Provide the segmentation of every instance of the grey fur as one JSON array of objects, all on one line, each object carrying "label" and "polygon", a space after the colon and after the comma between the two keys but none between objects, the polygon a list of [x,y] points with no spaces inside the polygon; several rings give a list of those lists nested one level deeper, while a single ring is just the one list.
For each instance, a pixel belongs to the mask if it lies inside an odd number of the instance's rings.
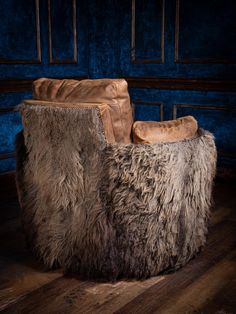
[{"label": "grey fur", "polygon": [[101,277],[114,280],[120,276],[141,278],[155,275],[164,270],[180,268],[187,262],[205,245],[211,200],[212,182],[215,174],[216,158],[216,151],[213,137],[209,132],[201,130],[195,139],[174,143],[147,145],[128,144],[128,145],[106,144],[99,113],[95,108],[79,109],[21,105],[20,109],[23,117],[24,131],[17,139],[17,182],[19,198],[21,203],[23,224],[31,248],[43,261],[48,267],[57,265],[68,271],[76,272],[86,277]]}]

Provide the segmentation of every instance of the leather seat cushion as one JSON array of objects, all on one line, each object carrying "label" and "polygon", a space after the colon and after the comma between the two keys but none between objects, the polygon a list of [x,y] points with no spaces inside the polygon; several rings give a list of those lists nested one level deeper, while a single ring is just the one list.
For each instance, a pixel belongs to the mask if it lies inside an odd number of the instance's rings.
[{"label": "leather seat cushion", "polygon": [[68,103],[72,102],[77,103],[104,103],[108,105],[111,117],[113,130],[116,143],[131,143],[131,132],[133,121],[132,108],[129,95],[127,82],[123,79],[111,79],[81,80],[80,81],[67,79],[61,80],[55,79],[41,78],[33,82],[33,95],[34,99],[55,102],[64,102]]},{"label": "leather seat cushion", "polygon": [[151,144],[165,142],[174,142],[192,138],[196,136],[196,133],[198,129],[198,125],[196,120],[191,116],[185,116],[174,120],[157,122],[155,121],[136,121],[133,125],[132,131],[133,135],[133,139],[134,143],[139,144]]},{"label": "leather seat cushion", "polygon": [[25,100],[24,103],[26,105],[30,105],[47,106],[51,107],[70,108],[92,108],[96,107],[99,110],[104,129],[104,133],[106,138],[107,143],[116,143],[115,138],[114,136],[112,123],[110,113],[110,108],[107,104],[99,103],[76,103],[70,102],[72,103],[46,101],[32,100]]}]

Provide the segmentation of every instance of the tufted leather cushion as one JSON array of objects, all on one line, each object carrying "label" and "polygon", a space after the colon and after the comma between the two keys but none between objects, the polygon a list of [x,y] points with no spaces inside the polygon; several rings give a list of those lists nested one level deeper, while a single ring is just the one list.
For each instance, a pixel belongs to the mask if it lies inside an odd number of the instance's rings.
[{"label": "tufted leather cushion", "polygon": [[110,109],[108,105],[107,104],[99,103],[80,103],[52,102],[48,101],[30,100],[25,100],[24,103],[26,105],[50,106],[53,107],[53,106],[63,108],[92,108],[96,107],[99,110],[104,129],[104,133],[106,138],[107,143],[115,143],[115,138],[114,136],[112,123],[110,113]]},{"label": "tufted leather cushion", "polygon": [[132,131],[133,135],[133,139],[134,143],[139,144],[151,144],[163,142],[174,142],[192,138],[197,135],[196,134],[198,127],[197,121],[191,116],[184,116],[186,117],[179,118],[175,120],[165,121],[160,122],[152,121],[136,121],[133,125]]},{"label": "tufted leather cushion", "polygon": [[53,102],[80,103],[103,103],[108,105],[111,117],[113,131],[116,143],[131,143],[131,130],[133,122],[132,109],[128,92],[127,83],[124,79],[107,79],[85,80],[80,81],[67,79],[61,80],[44,78],[40,78],[33,83],[33,93],[34,99]]}]

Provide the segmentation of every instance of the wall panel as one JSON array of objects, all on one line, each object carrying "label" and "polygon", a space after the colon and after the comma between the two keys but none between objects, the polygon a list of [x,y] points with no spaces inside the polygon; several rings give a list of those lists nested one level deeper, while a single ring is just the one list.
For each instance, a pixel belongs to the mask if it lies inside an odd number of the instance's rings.
[{"label": "wall panel", "polygon": [[32,95],[30,91],[28,92],[12,92],[0,93],[0,173],[2,172],[11,171],[15,169],[15,135],[22,130],[22,124],[20,115],[15,109],[16,106],[21,103],[23,99],[31,98]]},{"label": "wall panel", "polygon": [[0,63],[5,64],[16,64],[41,63],[41,44],[40,33],[39,10],[39,0],[27,0],[23,1],[11,0],[6,1],[0,1],[0,19],[1,23],[0,32]]},{"label": "wall panel", "polygon": [[175,62],[180,63],[236,63],[235,48],[236,50],[236,21],[235,16],[236,12],[234,0],[215,0],[211,1],[199,0],[176,0],[176,14],[175,37]]},{"label": "wall panel", "polygon": [[145,1],[139,0],[132,0],[132,18],[131,25],[132,23],[131,38],[131,58],[133,63],[164,63],[164,32],[165,18],[164,20],[165,12],[165,1],[163,0],[153,1],[149,0]]},{"label": "wall panel", "polygon": [[137,100],[133,99],[133,104],[135,120],[149,121],[151,120],[158,121],[162,121],[163,119],[163,103],[159,102],[146,102],[148,101]]},{"label": "wall panel", "polygon": [[[160,1],[149,0],[148,2],[140,0],[145,9],[142,10],[137,7],[138,1],[130,0],[120,1],[120,27],[119,31],[120,37],[120,76],[149,77],[161,77],[198,79],[205,78],[231,79],[235,78],[236,68],[235,60],[236,26],[235,14],[236,10],[236,5],[235,1],[214,0],[210,1],[198,0],[189,1],[185,0],[171,0],[165,1],[161,17],[157,12],[157,8]],[[160,48],[157,44],[160,32],[160,22],[164,20],[163,27],[164,31],[163,36],[163,50],[164,62],[156,62],[154,56],[160,61]],[[148,9],[148,3],[150,3],[150,7],[156,7],[156,12],[154,15],[155,10]],[[145,57],[145,52],[147,46],[148,54],[151,58]],[[137,39],[134,33],[138,33],[139,42],[137,43]],[[132,3],[136,3],[135,10],[133,8]],[[140,62],[134,62],[134,60],[140,60]],[[136,51],[140,54],[139,59]],[[136,13],[140,10],[138,17]],[[139,31],[136,30],[139,25]],[[142,19],[146,22],[142,23]]]},{"label": "wall panel", "polygon": [[16,161],[14,157],[11,158],[1,159],[1,155],[0,157],[0,174],[8,172],[15,170],[16,165]]},{"label": "wall panel", "polygon": [[199,126],[203,128],[208,130],[213,133],[216,139],[216,143],[218,150],[219,155],[224,156],[230,158],[236,158],[236,143],[235,139],[236,129],[236,107],[233,108],[224,106],[216,106],[209,104],[183,104],[173,104],[173,118],[175,118],[187,115],[192,115],[198,120]]},{"label": "wall panel", "polygon": [[[235,23],[236,2],[232,0],[213,0],[209,1],[197,0],[190,1],[184,0],[126,0],[122,1],[98,0],[27,0],[23,1],[11,0],[1,0],[0,5],[0,101],[2,128],[1,146],[0,165],[1,169],[14,169],[14,160],[13,139],[19,125],[15,115],[7,111],[25,98],[31,98],[30,90],[33,79],[44,76],[62,78],[83,77],[97,78],[104,77],[126,77],[130,86],[130,93],[135,105],[136,118],[140,120],[167,120],[173,118],[173,105],[183,105],[175,107],[177,116],[188,114],[194,114],[201,125],[215,134],[222,165],[229,167],[236,165],[236,160],[230,157],[235,149],[236,102]],[[210,109],[209,105],[218,109]]]},{"label": "wall panel", "polygon": [[197,91],[156,89],[138,88],[130,88],[130,94],[133,102],[136,103],[136,100],[142,100],[142,110],[136,116],[136,120],[159,120],[159,117],[153,112],[153,108],[146,105],[148,102],[153,103],[163,103],[163,119],[168,120],[187,115],[192,115],[197,119],[199,126],[213,133],[215,137],[219,158],[219,163],[218,161],[219,167],[236,168],[236,92],[231,92]]},{"label": "wall panel", "polygon": [[10,111],[9,112],[5,111],[4,113],[1,113],[0,118],[0,137],[1,139],[0,154],[4,153],[8,153],[14,151],[15,149],[15,142],[14,144],[15,135],[22,129],[21,120],[20,114],[18,112]]},{"label": "wall panel", "polygon": [[63,63],[61,64],[72,63],[77,63],[77,33],[76,10],[76,0],[65,1],[63,0],[48,0],[48,19],[49,53],[50,63],[52,64]]}]

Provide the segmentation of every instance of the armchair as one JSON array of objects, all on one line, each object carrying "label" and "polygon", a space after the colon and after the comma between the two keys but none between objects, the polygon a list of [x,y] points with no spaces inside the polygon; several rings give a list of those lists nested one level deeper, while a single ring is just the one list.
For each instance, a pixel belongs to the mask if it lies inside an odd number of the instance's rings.
[{"label": "armchair", "polygon": [[24,130],[17,136],[17,188],[22,211],[22,220],[25,232],[30,248],[49,268],[57,266],[61,267],[67,272],[75,272],[86,278],[102,278],[113,280],[122,277],[146,278],[168,270],[175,270],[187,263],[205,244],[210,211],[212,182],[215,174],[216,152],[213,136],[209,132],[199,129],[194,137],[173,142],[163,142],[152,144],[132,144],[131,131],[133,122],[132,110],[125,80],[89,80],[81,81],[40,79],[33,84],[34,99],[26,101],[19,107],[22,117]]}]

